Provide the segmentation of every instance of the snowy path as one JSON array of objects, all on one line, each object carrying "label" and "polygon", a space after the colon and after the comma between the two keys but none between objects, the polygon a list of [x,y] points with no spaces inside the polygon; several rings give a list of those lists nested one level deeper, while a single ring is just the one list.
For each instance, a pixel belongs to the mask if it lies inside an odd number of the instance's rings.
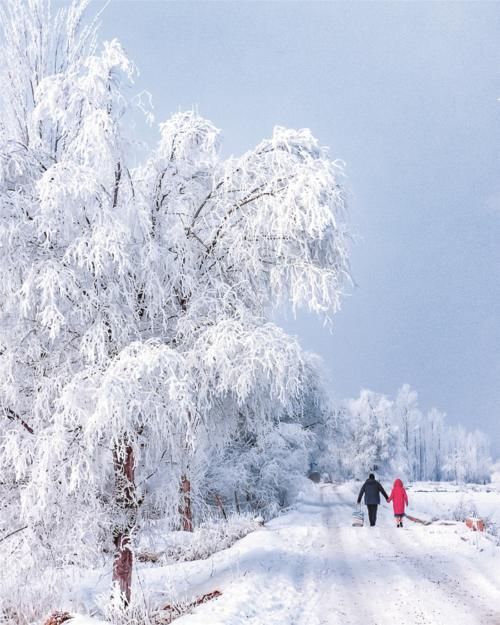
[{"label": "snowy path", "polygon": [[294,511],[271,522],[268,527],[247,537],[232,548],[230,561],[221,554],[212,561],[211,584],[221,583],[225,595],[175,622],[184,625],[340,625],[493,625],[500,623],[500,571],[494,560],[500,555],[483,537],[478,549],[473,534],[463,532],[462,527],[435,525],[424,527],[406,522],[407,528],[395,529],[388,505],[380,508],[377,528],[354,528],[350,526],[353,497],[352,485],[337,487],[324,485],[300,500]]}]

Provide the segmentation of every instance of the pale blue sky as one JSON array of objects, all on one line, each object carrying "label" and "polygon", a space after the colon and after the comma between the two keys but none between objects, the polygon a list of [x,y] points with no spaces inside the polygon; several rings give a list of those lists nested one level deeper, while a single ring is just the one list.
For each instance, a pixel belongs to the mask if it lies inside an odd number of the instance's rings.
[{"label": "pale blue sky", "polygon": [[141,71],[137,87],[152,92],[158,122],[177,110],[195,107],[223,130],[225,153],[240,153],[270,134],[273,126],[310,127],[334,157],[345,159],[351,193],[350,214],[357,241],[352,250],[352,267],[357,286],[336,319],[333,336],[316,319],[302,316],[295,322],[287,322],[286,328],[299,335],[304,346],[322,355],[329,369],[332,386],[338,398],[356,395],[362,386],[392,395],[406,381],[417,389],[423,410],[435,406],[447,413],[449,421],[483,429],[493,437],[495,450],[500,454],[500,101],[500,3],[368,2],[254,2],[113,0],[103,15],[103,33],[106,38],[118,37]]}]

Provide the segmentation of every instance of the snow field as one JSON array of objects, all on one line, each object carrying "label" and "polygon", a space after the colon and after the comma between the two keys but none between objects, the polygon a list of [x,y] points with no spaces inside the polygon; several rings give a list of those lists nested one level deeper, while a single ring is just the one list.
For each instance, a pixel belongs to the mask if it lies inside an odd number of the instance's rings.
[{"label": "snow field", "polygon": [[[178,625],[351,625],[498,625],[500,594],[499,548],[484,536],[466,529],[464,524],[456,522],[436,523],[426,527],[406,521],[403,529],[395,528],[391,505],[380,505],[377,527],[351,527],[351,515],[360,483],[311,485],[301,493],[294,508],[240,540],[231,547],[204,560],[177,563],[167,566],[138,565],[135,578],[134,596],[143,595],[148,605],[155,606],[191,600],[213,590],[221,590],[222,596],[199,607],[174,622]],[[473,500],[479,512],[485,500],[491,506],[500,504],[500,491],[489,487],[456,487],[444,484],[418,483],[409,488],[410,514],[428,519],[431,511],[450,510],[462,498]],[[87,592],[105,592],[109,584],[109,576],[88,580]],[[102,621],[80,617],[74,625],[102,625]]]},{"label": "snow field", "polygon": [[450,519],[461,520],[461,513],[469,514],[474,512],[480,517],[493,523],[500,524],[500,510],[498,490],[498,485],[494,484],[462,486],[440,482],[419,482],[409,487],[408,491],[412,510],[425,513],[429,519],[437,517],[444,519]]}]

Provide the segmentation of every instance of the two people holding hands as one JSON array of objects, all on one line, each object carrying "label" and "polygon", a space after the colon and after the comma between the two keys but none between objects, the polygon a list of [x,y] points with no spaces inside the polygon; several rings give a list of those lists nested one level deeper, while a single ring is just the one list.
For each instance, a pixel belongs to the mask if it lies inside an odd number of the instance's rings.
[{"label": "two people holding hands", "polygon": [[393,505],[394,515],[396,523],[396,527],[403,527],[402,520],[405,514],[405,508],[408,504],[408,497],[402,482],[399,478],[394,481],[393,488],[389,497],[384,488],[375,478],[374,474],[370,473],[368,478],[361,488],[358,497],[357,502],[359,505],[364,494],[364,502],[367,507],[370,526],[373,527],[376,525],[378,506],[381,502],[380,493],[388,503],[392,501]]}]

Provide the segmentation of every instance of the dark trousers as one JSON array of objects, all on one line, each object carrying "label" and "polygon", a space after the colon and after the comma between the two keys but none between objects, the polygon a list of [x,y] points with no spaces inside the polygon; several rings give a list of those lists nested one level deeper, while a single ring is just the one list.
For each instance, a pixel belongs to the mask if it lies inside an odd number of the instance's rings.
[{"label": "dark trousers", "polygon": [[377,513],[378,505],[376,504],[368,504],[367,506],[370,525],[372,527],[376,525]]}]

